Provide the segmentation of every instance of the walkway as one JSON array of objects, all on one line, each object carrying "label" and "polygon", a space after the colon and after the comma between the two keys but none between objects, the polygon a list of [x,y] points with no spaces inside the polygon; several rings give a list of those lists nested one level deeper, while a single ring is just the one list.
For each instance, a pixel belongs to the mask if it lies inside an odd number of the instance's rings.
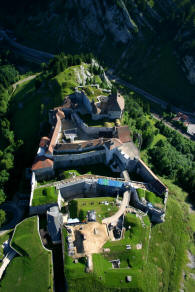
[{"label": "walkway", "polygon": [[82,181],[89,180],[96,180],[100,178],[106,179],[108,180],[112,180],[124,182],[124,183],[129,185],[135,188],[140,188],[147,189],[148,184],[143,182],[133,181],[125,180],[122,178],[107,177],[103,176],[95,175],[90,175],[86,174],[84,175],[76,176],[71,178],[53,182],[37,186],[36,188],[40,188],[54,186],[59,189],[61,186],[66,185],[70,183],[78,183]]},{"label": "walkway", "polygon": [[26,46],[20,44],[10,38],[4,30],[0,30],[0,37],[3,37],[6,42],[13,48],[14,52],[22,56],[27,60],[35,63],[40,64],[44,62],[49,62],[50,59],[54,57],[54,55],[49,53],[44,52],[39,50],[30,48]]},{"label": "walkway", "polygon": [[119,218],[123,215],[126,210],[126,207],[129,205],[131,193],[130,191],[126,191],[123,195],[123,199],[120,206],[119,210],[112,216],[104,219],[102,221],[103,224],[105,224],[109,225],[111,223],[113,225],[117,224]]},{"label": "walkway", "polygon": [[85,174],[85,175],[76,176],[71,178],[58,181],[49,183],[47,184],[37,186],[36,188],[39,188],[51,186],[60,187],[58,186],[62,185],[75,182],[81,182],[79,181],[88,179],[95,180],[96,180],[100,178],[111,180],[118,181],[124,181],[125,183],[124,179],[120,178],[109,177],[96,175]]},{"label": "walkway", "polygon": [[16,252],[10,248],[10,250],[7,254],[3,260],[3,262],[0,268],[0,279],[1,279],[3,274],[10,262],[16,254]]}]

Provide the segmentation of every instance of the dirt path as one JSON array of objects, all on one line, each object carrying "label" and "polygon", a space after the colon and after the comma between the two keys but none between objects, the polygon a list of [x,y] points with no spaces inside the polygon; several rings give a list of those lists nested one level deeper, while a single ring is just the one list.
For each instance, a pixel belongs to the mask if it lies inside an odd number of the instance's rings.
[{"label": "dirt path", "polygon": [[102,220],[102,223],[105,224],[109,225],[111,223],[112,225],[116,225],[118,220],[121,215],[123,215],[126,209],[126,206],[130,205],[129,204],[131,194],[130,191],[126,191],[123,196],[123,200],[122,201],[119,209],[113,216],[106,218]]}]

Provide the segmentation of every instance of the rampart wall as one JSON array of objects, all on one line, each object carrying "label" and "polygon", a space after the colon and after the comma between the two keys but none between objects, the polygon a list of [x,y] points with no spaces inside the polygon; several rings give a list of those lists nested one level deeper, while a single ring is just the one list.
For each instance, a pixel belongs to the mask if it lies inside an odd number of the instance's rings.
[{"label": "rampart wall", "polygon": [[165,216],[164,210],[159,210],[153,207],[150,207],[140,201],[138,195],[137,196],[137,191],[134,189],[133,188],[131,192],[131,196],[130,205],[131,205],[136,208],[141,210],[142,211],[146,213],[150,216],[151,221],[156,223],[160,223],[164,222],[164,214]]},{"label": "rampart wall", "polygon": [[37,185],[36,177],[34,172],[32,172],[31,181],[31,188],[30,201],[29,205],[31,206],[32,205],[32,201],[34,192],[34,190]]},{"label": "rampart wall", "polygon": [[106,157],[105,150],[97,150],[99,151],[94,151],[78,154],[73,154],[57,155],[53,155],[54,162],[55,168],[61,168],[72,167],[83,166],[87,165],[104,163],[106,159]]},{"label": "rampart wall", "polygon": [[140,158],[137,163],[137,167],[136,170],[137,174],[139,174],[143,179],[145,181],[148,183],[152,184],[151,185],[154,189],[156,191],[160,194],[166,193],[168,190],[167,188],[158,178],[150,169]]}]

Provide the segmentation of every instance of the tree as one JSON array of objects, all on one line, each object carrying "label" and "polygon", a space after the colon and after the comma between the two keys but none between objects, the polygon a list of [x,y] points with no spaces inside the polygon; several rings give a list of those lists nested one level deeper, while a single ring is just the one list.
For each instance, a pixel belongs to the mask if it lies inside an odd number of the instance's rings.
[{"label": "tree", "polygon": [[36,76],[35,83],[35,88],[38,89],[41,87],[42,81],[40,76],[38,76],[37,78]]},{"label": "tree", "polygon": [[111,92],[112,96],[116,96],[117,94],[117,88],[114,86],[112,86]]},{"label": "tree", "polygon": [[0,185],[2,185],[8,181],[9,177],[9,173],[4,169],[0,171]]},{"label": "tree", "polygon": [[5,194],[3,190],[4,189],[0,189],[0,204],[2,204],[5,200]]},{"label": "tree", "polygon": [[5,222],[6,218],[6,214],[4,210],[0,209],[0,225],[1,227],[4,222]]}]

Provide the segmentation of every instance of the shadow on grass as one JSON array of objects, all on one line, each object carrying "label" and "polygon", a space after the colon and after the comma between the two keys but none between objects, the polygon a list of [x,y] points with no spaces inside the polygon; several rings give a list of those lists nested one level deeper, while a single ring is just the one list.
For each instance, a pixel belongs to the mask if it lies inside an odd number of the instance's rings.
[{"label": "shadow on grass", "polygon": [[26,257],[29,257],[29,254],[23,249],[15,243],[13,241],[12,246],[17,252]]}]

